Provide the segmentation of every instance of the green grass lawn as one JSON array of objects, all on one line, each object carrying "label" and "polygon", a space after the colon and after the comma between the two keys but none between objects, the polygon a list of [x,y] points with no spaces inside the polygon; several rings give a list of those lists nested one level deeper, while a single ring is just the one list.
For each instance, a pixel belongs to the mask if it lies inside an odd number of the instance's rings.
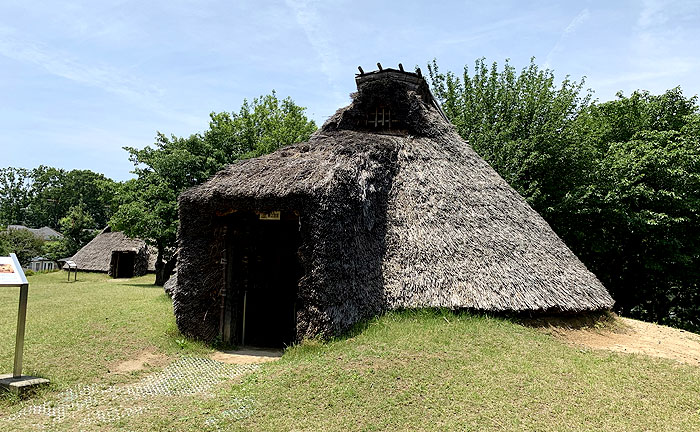
[{"label": "green grass lawn", "polygon": [[[328,342],[310,341],[288,349],[280,361],[272,363],[238,381],[218,386],[214,395],[160,398],[150,401],[147,413],[100,426],[100,430],[261,430],[460,430],[687,431],[700,430],[700,368],[664,360],[570,347],[544,332],[503,319],[436,311],[395,312],[367,322],[351,335]],[[173,359],[181,353],[205,355],[209,349],[191,341],[183,344],[175,326],[169,300],[160,289],[150,285],[152,277],[112,283],[105,276],[80,274],[78,284],[64,283],[62,273],[31,277],[26,354],[27,371],[51,378],[54,387],[34,398],[40,401],[59,389],[85,382],[110,382],[109,366],[120,359],[130,358],[147,348]],[[17,292],[9,289],[0,291],[0,347],[0,370],[11,371]],[[7,397],[0,404],[0,417],[16,411],[24,403]],[[227,414],[244,400],[252,410],[249,416],[238,420]],[[51,430],[74,430],[76,425],[62,423]]]},{"label": "green grass lawn", "polygon": [[[64,271],[28,276],[29,286],[23,373],[51,379],[53,390],[60,390],[72,385],[98,382],[115,378],[109,374],[109,367],[149,349],[172,358],[183,349],[176,342],[180,337],[174,322],[171,302],[161,287],[153,286],[154,275],[115,281],[104,274],[80,273],[77,282],[68,282]],[[16,330],[19,288],[0,288],[0,372],[8,373],[12,372]],[[188,350],[207,350],[202,345],[188,343]]]}]

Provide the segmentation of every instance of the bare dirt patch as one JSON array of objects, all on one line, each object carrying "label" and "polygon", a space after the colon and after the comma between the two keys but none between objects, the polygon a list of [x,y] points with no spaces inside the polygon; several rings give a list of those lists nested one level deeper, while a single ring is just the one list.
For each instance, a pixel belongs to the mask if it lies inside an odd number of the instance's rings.
[{"label": "bare dirt patch", "polygon": [[134,372],[146,369],[147,367],[162,366],[168,362],[168,358],[161,354],[157,354],[151,351],[143,351],[138,356],[119,363],[110,368],[110,372],[113,373],[122,374]]},{"label": "bare dirt patch", "polygon": [[613,321],[600,326],[574,328],[556,325],[545,327],[545,331],[572,344],[584,346],[595,349],[601,349],[619,352],[639,354],[675,360],[683,363],[700,366],[700,335],[682,330],[626,318],[615,317]]},{"label": "bare dirt patch", "polygon": [[256,349],[252,348],[250,349],[243,349],[231,351],[217,351],[211,355],[211,359],[224,363],[239,365],[264,363],[277,360],[282,356],[283,352],[282,350],[274,350]]}]

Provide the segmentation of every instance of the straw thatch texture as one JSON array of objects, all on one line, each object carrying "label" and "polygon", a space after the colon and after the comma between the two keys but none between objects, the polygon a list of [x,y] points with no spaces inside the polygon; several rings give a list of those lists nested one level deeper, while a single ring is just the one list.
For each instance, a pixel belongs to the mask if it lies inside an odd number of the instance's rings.
[{"label": "straw thatch texture", "polygon": [[136,257],[134,263],[134,276],[138,276],[155,271],[155,265],[156,255],[146,244],[143,240],[128,238],[123,232],[112,232],[108,226],[91,241],[82,248],[70,259],[77,264],[79,270],[83,271],[106,272],[112,277],[114,273],[114,269],[112,265],[112,252],[136,252]]},{"label": "straw thatch texture", "polygon": [[[388,309],[419,307],[443,307],[493,311],[574,312],[609,309],[614,303],[604,287],[560,240],[548,225],[499,175],[464,142],[444,118],[421,77],[417,85],[379,74],[358,79],[358,90],[351,105],[338,111],[308,142],[290,146],[269,155],[231,165],[204,184],[184,192],[180,198],[178,279],[173,298],[177,323],[183,333],[209,340],[218,334],[220,292],[224,285],[224,266],[220,264],[225,246],[225,214],[245,210],[293,210],[299,213],[302,244],[299,255],[304,272],[297,291],[301,307],[297,313],[297,339],[318,334],[334,335],[361,319]],[[391,129],[378,132],[367,126],[368,115],[379,105],[390,110],[396,122]]]},{"label": "straw thatch texture", "polygon": [[[304,308],[299,311],[297,333],[302,336],[318,334],[341,324],[343,329],[361,318],[382,311],[381,266],[385,228],[387,194],[392,174],[395,146],[364,142],[364,137],[345,131],[333,136],[344,136],[342,146],[330,141],[320,132],[309,143],[291,146],[267,156],[235,164],[216,175],[208,182],[185,192],[180,198],[180,215],[178,269],[178,285],[173,295],[176,318],[181,329],[187,333],[207,339],[215,337],[219,320],[219,294],[224,282],[224,268],[219,264],[225,245],[221,215],[233,210],[291,210],[299,212],[302,242],[300,256],[305,275],[299,283],[298,297]],[[260,179],[253,184],[247,181],[251,177]],[[334,287],[328,290],[318,288],[323,286]],[[388,142],[396,138],[385,137]]]},{"label": "straw thatch texture", "polygon": [[417,138],[406,141],[399,152],[397,164],[399,168],[390,197],[388,212],[389,219],[384,264],[385,292],[388,308],[425,307],[467,308],[490,311],[531,311],[576,312],[611,308],[612,300],[606,290],[558,237],[549,226],[494,170],[457,136],[447,135],[438,139]]}]

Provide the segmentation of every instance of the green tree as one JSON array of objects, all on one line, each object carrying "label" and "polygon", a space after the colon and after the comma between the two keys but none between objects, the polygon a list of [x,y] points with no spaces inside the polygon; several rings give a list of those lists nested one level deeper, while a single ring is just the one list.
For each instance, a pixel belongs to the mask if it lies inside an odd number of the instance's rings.
[{"label": "green tree", "polygon": [[64,239],[46,241],[42,247],[42,255],[50,260],[57,261],[61,259],[68,258],[72,257],[77,251],[73,243],[69,242],[67,239],[63,238]]},{"label": "green tree", "polygon": [[583,82],[572,82],[568,78],[556,86],[552,71],[539,69],[533,61],[518,74],[507,62],[501,71],[495,63],[489,68],[481,58],[477,60],[472,76],[466,67],[463,76],[440,72],[435,61],[429,67],[434,93],[461,135],[543,216],[566,243],[603,282],[616,300],[616,309],[623,314],[696,330],[700,329],[700,295],[698,287],[700,207],[700,118],[696,97],[686,98],[679,87],[657,96],[643,91],[635,92],[629,97],[619,94],[617,100],[603,103],[590,103],[591,91],[583,91]]},{"label": "green tree", "polygon": [[0,169],[0,225],[22,224],[25,223],[27,216],[27,208],[31,200],[32,195],[31,186],[31,179],[28,170],[21,168],[8,167]]},{"label": "green tree", "polygon": [[59,229],[59,220],[67,211],[70,205],[67,198],[68,192],[64,186],[65,180],[65,170],[42,165],[32,170],[31,174],[32,180],[32,199],[28,209],[28,225],[35,227],[48,226],[57,230]]},{"label": "green tree", "polygon": [[59,222],[62,234],[79,248],[82,247],[95,237],[96,232],[95,228],[96,224],[91,214],[86,211],[85,205],[81,204],[71,207],[67,214]]},{"label": "green tree", "polygon": [[696,97],[686,99],[678,87],[656,96],[645,92],[635,92],[629,98],[619,94],[617,100],[591,106],[578,118],[587,141],[596,148],[597,155],[596,166],[588,181],[569,193],[571,212],[568,241],[586,263],[608,287],[617,301],[616,307],[621,313],[648,320],[695,330],[700,329],[700,294],[698,287],[700,260],[700,239],[698,235],[700,224],[700,120]]},{"label": "green tree", "polygon": [[23,266],[28,265],[32,258],[41,255],[44,241],[29,231],[24,229],[12,229],[6,231],[0,232],[0,248],[5,248],[3,255],[11,253],[15,253],[18,259]]},{"label": "green tree", "polygon": [[95,173],[89,170],[74,170],[68,171],[42,165],[32,170],[32,198],[29,207],[28,223],[33,227],[48,226],[59,230],[60,221],[69,211],[74,206],[82,205],[84,210],[92,217],[95,223],[95,228],[105,226],[112,212],[112,203],[116,186],[115,182],[101,174]]},{"label": "green tree", "polygon": [[66,216],[60,219],[59,223],[63,238],[57,240],[49,241],[44,244],[43,251],[44,256],[53,260],[57,260],[73,256],[77,251],[94,238],[98,231],[95,228],[95,222],[91,215],[86,212],[83,203],[70,208]]},{"label": "green tree", "polygon": [[4,233],[4,229],[0,226],[0,256],[8,256],[11,252],[11,246],[8,239],[7,240],[7,236],[2,233]]},{"label": "green tree", "polygon": [[290,98],[279,100],[274,91],[269,95],[256,98],[251,103],[244,101],[239,113],[212,113],[208,130],[201,134],[194,134],[186,138],[157,134],[154,146],[141,149],[126,147],[135,166],[136,178],[125,183],[118,194],[118,209],[111,219],[110,225],[131,237],[139,237],[157,249],[156,272],[156,285],[163,285],[173,269],[178,217],[177,212],[177,197],[183,190],[203,182],[226,165],[240,159],[258,156],[273,151],[279,147],[306,140],[316,129],[315,124],[304,116],[305,109],[296,105]]}]

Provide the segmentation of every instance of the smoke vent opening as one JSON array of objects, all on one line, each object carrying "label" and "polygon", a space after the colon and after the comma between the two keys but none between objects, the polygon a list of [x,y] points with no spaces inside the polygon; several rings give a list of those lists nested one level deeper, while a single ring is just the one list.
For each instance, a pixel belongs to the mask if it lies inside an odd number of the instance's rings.
[{"label": "smoke vent opening", "polygon": [[392,112],[389,107],[382,105],[378,105],[372,110],[370,109],[366,116],[365,126],[376,129],[385,130],[394,128],[395,130],[399,125],[399,121],[396,116],[392,117]]}]

